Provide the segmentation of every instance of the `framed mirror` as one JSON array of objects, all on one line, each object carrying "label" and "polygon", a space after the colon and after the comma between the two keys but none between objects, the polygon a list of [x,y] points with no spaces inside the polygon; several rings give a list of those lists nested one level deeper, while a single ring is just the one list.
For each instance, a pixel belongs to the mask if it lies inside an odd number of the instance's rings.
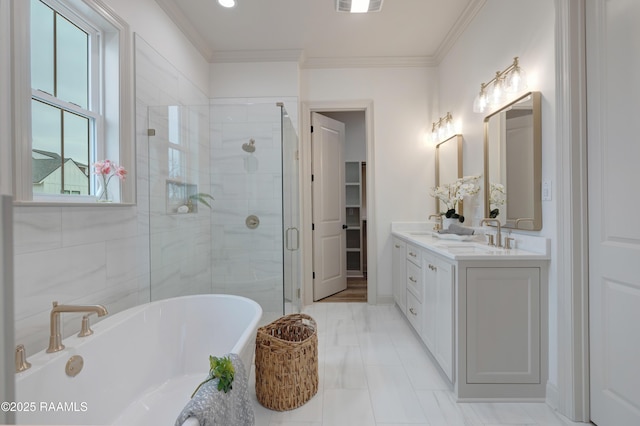
[{"label": "framed mirror", "polygon": [[[435,182],[436,187],[452,183],[459,178],[463,178],[462,151],[462,135],[455,135],[440,143],[436,146]],[[441,213],[446,212],[447,208],[442,201],[436,198],[436,212]],[[463,205],[459,205],[459,213],[462,214]]]},{"label": "framed mirror", "polygon": [[530,92],[485,118],[485,162],[484,184],[485,192],[485,217],[498,218],[502,227],[514,229],[533,230],[540,230],[542,226],[541,183],[541,101],[539,92]]}]

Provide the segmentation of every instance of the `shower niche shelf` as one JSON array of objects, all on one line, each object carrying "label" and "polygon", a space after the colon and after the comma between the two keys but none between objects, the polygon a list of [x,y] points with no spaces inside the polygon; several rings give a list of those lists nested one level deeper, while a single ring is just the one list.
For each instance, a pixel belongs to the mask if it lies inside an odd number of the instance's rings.
[{"label": "shower niche shelf", "polygon": [[[166,213],[171,215],[186,214],[198,213],[198,203],[196,195],[198,193],[198,189],[197,185],[173,180],[166,180]],[[186,211],[181,211],[185,208],[186,206]]]}]

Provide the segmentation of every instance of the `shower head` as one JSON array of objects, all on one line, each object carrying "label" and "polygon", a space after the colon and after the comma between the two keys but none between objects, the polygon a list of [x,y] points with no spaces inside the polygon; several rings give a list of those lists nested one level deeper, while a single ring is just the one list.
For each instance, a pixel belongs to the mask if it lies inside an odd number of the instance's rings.
[{"label": "shower head", "polygon": [[247,152],[252,153],[255,151],[255,140],[252,138],[251,138],[248,143],[244,143],[242,146],[242,149]]}]

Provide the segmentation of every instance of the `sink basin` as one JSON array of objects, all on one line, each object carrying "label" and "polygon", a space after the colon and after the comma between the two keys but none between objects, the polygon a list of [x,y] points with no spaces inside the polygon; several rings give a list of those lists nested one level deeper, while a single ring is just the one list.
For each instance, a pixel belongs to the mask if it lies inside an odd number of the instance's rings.
[{"label": "sink basin", "polygon": [[409,232],[409,235],[416,236],[428,236],[433,234],[433,232],[431,231],[418,231],[414,232]]},{"label": "sink basin", "polygon": [[495,249],[492,248],[474,244],[439,244],[436,246],[455,254],[472,254],[476,253],[481,254],[485,254],[494,253]]}]

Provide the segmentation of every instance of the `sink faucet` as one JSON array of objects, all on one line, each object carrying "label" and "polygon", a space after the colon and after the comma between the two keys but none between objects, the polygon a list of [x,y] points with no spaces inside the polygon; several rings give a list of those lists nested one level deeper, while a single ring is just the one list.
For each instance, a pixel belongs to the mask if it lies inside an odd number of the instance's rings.
[{"label": "sink faucet", "polygon": [[499,220],[494,218],[485,218],[480,221],[480,226],[481,226],[486,223],[495,223],[496,227],[497,227],[496,238],[497,239],[496,244],[497,247],[502,247],[501,230],[501,225]]},{"label": "sink faucet", "polygon": [[105,307],[101,305],[59,305],[57,301],[54,301],[50,316],[50,341],[49,346],[46,352],[51,353],[59,351],[65,347],[62,343],[62,338],[60,330],[60,314],[64,312],[71,313],[95,313],[100,317],[107,315],[108,313]]},{"label": "sink faucet", "polygon": [[438,230],[442,228],[442,215],[438,214],[433,214],[429,216],[428,220],[431,220],[432,218],[436,218],[436,222],[437,222],[433,229],[436,230]]}]

